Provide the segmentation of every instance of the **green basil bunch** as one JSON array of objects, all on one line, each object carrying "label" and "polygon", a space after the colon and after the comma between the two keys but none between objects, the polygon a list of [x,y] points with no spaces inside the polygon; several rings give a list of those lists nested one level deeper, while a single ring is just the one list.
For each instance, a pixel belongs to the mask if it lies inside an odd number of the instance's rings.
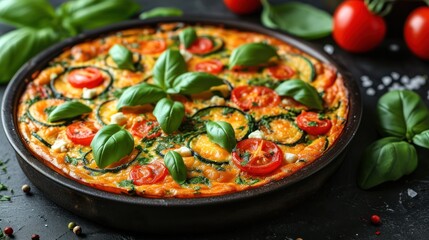
[{"label": "green basil bunch", "polygon": [[237,48],[232,51],[229,61],[229,68],[231,69],[236,66],[245,67],[260,66],[258,65],[266,64],[274,57],[278,58],[277,49],[270,45],[263,43],[247,43],[249,44],[244,44]]},{"label": "green basil bunch", "polygon": [[284,96],[291,97],[295,100],[311,108],[318,110],[323,110],[323,101],[315,88],[310,84],[304,81],[296,79],[285,81],[278,86],[275,90],[280,96]]},{"label": "green basil bunch", "polygon": [[207,135],[211,141],[217,144],[228,151],[228,152],[232,152],[233,148],[235,147],[237,142],[235,137],[235,133],[233,127],[228,122],[220,121],[208,121],[206,124]]},{"label": "green basil bunch", "polygon": [[379,100],[377,106],[377,126],[380,133],[385,137],[368,146],[363,155],[359,168],[357,181],[359,186],[364,189],[368,189],[388,181],[396,180],[405,175],[412,173],[417,166],[418,160],[417,154],[415,148],[411,143],[429,149],[429,110],[424,103],[418,94],[408,90],[394,91],[384,94]]},{"label": "green basil bunch", "polygon": [[157,17],[183,16],[183,12],[181,9],[170,7],[156,7],[158,8],[154,8],[148,11],[146,11],[140,14],[140,19],[145,19]]},{"label": "green basil bunch", "polygon": [[0,22],[11,25],[18,28],[5,34],[0,37],[0,83],[7,83],[21,66],[31,58],[43,50],[56,43],[64,39],[75,35],[85,30],[92,29],[107,25],[127,19],[139,11],[139,6],[132,0],[111,0],[107,1],[89,0],[75,0],[65,2],[56,9],[46,0],[2,0],[0,3]]},{"label": "green basil bunch", "polygon": [[88,106],[78,101],[70,101],[72,102],[67,102],[58,106],[54,108],[52,112],[49,113],[48,120],[50,122],[56,122],[58,121],[72,119],[82,115],[83,114],[92,112],[92,109]]}]

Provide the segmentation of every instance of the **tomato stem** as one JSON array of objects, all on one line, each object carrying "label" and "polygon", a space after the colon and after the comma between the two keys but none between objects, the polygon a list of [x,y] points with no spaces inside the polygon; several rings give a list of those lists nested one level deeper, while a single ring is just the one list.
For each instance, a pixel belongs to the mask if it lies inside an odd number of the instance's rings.
[{"label": "tomato stem", "polygon": [[[368,9],[369,10],[375,14],[379,16],[385,16],[390,13],[391,10],[394,2],[398,1],[396,0],[365,0],[365,3]],[[429,2],[429,0],[424,0],[427,1]]]}]

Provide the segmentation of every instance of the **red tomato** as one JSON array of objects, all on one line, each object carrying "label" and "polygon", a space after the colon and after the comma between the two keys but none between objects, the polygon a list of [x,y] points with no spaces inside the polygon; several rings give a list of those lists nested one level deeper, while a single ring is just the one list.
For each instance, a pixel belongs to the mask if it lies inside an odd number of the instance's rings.
[{"label": "red tomato", "polygon": [[104,78],[100,70],[96,68],[92,67],[88,67],[86,68],[82,68],[73,70],[69,73],[68,77],[68,81],[73,87],[78,88],[94,88],[102,84],[104,80]]},{"label": "red tomato", "polygon": [[195,71],[201,72],[205,72],[213,74],[217,74],[221,72],[222,71],[224,66],[223,65],[219,60],[208,60],[206,61],[200,62],[195,65]]},{"label": "red tomato", "polygon": [[253,138],[249,139],[246,139],[238,143],[235,150],[232,154],[232,159],[235,165],[240,169],[250,174],[255,175],[264,175],[269,173],[275,170],[282,165],[284,159],[282,150],[278,146],[272,142],[266,140],[260,139]]},{"label": "red tomato", "polygon": [[340,47],[351,52],[365,52],[370,50],[379,45],[382,41],[386,32],[386,25],[384,19],[381,17],[376,15],[370,11],[362,0],[348,0],[339,5],[334,14],[333,38]]},{"label": "red tomato", "polygon": [[163,180],[167,174],[168,172],[164,164],[156,161],[146,165],[138,165],[134,166],[130,172],[130,177],[133,181],[134,185],[138,186],[146,184],[151,184],[159,182]]},{"label": "red tomato", "polygon": [[140,138],[145,138],[150,139],[155,138],[161,135],[161,132],[159,128],[159,123],[155,121],[149,121],[143,120],[145,121],[138,121],[133,124],[131,128],[131,133],[136,136]]},{"label": "red tomato", "polygon": [[257,108],[271,106],[275,106],[280,103],[280,98],[278,94],[271,89],[267,87],[259,86],[241,86],[233,89],[231,96],[231,100],[236,104],[243,110],[248,110],[252,108]]},{"label": "red tomato", "polygon": [[254,12],[261,8],[261,1],[259,0],[224,0],[224,4],[233,12],[237,14],[249,14]]},{"label": "red tomato", "polygon": [[319,119],[319,117],[317,113],[313,112],[303,112],[297,117],[297,121],[298,127],[306,132],[311,135],[321,135],[325,134],[329,131],[332,126],[331,120],[327,119]]},{"label": "red tomato", "polygon": [[203,37],[198,37],[193,43],[187,50],[192,53],[195,54],[205,54],[210,52],[213,48],[213,43],[209,38]]},{"label": "red tomato", "polygon": [[93,122],[76,122],[66,127],[66,134],[67,136],[73,143],[82,145],[86,146],[90,146],[91,142],[98,130],[95,126]]},{"label": "red tomato", "polygon": [[429,43],[428,45],[429,39],[429,7],[419,7],[412,12],[408,17],[405,24],[404,31],[404,35],[407,45],[412,52],[419,57],[426,60],[429,60]]},{"label": "red tomato", "polygon": [[273,66],[268,68],[268,71],[271,76],[276,79],[280,80],[284,80],[288,79],[294,75],[295,73],[295,71],[290,67],[286,65],[280,65],[276,66]]},{"label": "red tomato", "polygon": [[140,43],[141,51],[142,54],[155,54],[163,52],[167,47],[167,46],[166,42],[162,39],[155,39],[153,40],[148,40]]}]

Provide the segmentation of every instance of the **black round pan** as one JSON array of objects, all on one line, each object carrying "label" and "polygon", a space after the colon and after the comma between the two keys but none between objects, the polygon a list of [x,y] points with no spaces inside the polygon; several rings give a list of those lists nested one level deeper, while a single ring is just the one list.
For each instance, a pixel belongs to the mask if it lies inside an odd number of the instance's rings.
[{"label": "black round pan", "polygon": [[[7,88],[2,107],[2,121],[8,139],[15,150],[18,161],[27,177],[53,201],[64,208],[76,214],[93,220],[99,223],[123,230],[157,232],[189,232],[214,230],[218,228],[257,219],[279,209],[288,207],[317,190],[335,170],[341,162],[347,147],[357,130],[359,125],[362,111],[361,99],[357,85],[348,72],[336,63],[327,55],[303,42],[281,33],[269,30],[257,25],[231,20],[225,20],[189,17],[169,18],[130,21],[76,36],[48,49],[31,60],[21,68]],[[156,25],[161,22],[182,22],[190,24],[210,24],[262,33],[275,37],[296,47],[318,59],[334,66],[344,78],[346,87],[349,91],[350,109],[347,123],[343,132],[337,142],[319,159],[291,176],[255,189],[222,196],[188,199],[156,199],[114,194],[85,186],[56,172],[34,157],[23,141],[17,129],[18,121],[16,115],[19,99],[32,75],[35,71],[43,69],[48,63],[65,49],[89,39],[93,39],[111,32],[150,25]]]}]

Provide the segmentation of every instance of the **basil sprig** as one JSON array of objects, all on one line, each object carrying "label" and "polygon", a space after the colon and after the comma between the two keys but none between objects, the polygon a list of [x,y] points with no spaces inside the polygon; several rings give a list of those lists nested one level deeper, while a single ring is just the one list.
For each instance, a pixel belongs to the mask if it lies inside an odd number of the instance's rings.
[{"label": "basil sprig", "polygon": [[99,168],[104,168],[111,164],[117,162],[132,152],[134,147],[134,140],[131,134],[126,130],[122,128],[116,124],[109,124],[100,129],[95,136],[91,143],[92,152],[96,163]]},{"label": "basil sprig", "polygon": [[168,134],[172,133],[177,130],[180,126],[182,122],[183,118],[185,114],[185,109],[182,103],[165,98],[163,98],[157,103],[153,112],[163,131]]},{"label": "basil sprig", "polygon": [[195,40],[197,39],[197,35],[195,29],[191,27],[189,27],[180,32],[179,37],[181,44],[183,44],[186,49],[190,47]]},{"label": "basil sprig", "polygon": [[421,147],[423,147],[429,149],[429,129],[415,135],[412,140],[413,143]]},{"label": "basil sprig", "polygon": [[109,54],[112,59],[120,69],[127,69],[133,71],[135,71],[135,69],[132,52],[127,48],[122,45],[118,44],[116,44],[109,50]]},{"label": "basil sprig", "polygon": [[48,117],[48,121],[51,122],[55,122],[63,120],[71,119],[79,116],[83,114],[92,112],[92,109],[88,106],[78,101],[74,101],[70,102],[67,102],[56,107],[49,113]]},{"label": "basil sprig", "polygon": [[231,69],[236,66],[242,66],[246,67],[257,66],[269,63],[270,60],[275,57],[278,58],[277,50],[273,46],[263,43],[248,43],[241,46],[233,50],[229,60],[229,68]]},{"label": "basil sprig", "polygon": [[274,6],[269,4],[268,0],[262,0],[263,10],[261,17],[261,21],[264,26],[285,31],[296,36],[308,39],[314,39],[324,37],[328,35],[332,32],[333,23],[332,22],[332,17],[326,12],[307,4],[296,2],[292,2],[280,4]]},{"label": "basil sprig", "polygon": [[179,184],[182,184],[186,182],[187,174],[187,169],[185,164],[184,163],[183,159],[180,154],[174,151],[169,151],[164,157],[164,163],[173,179]]},{"label": "basil sprig", "polygon": [[207,134],[210,140],[225,149],[229,152],[231,152],[234,147],[236,146],[237,142],[235,137],[235,133],[233,127],[228,122],[220,121],[207,121],[206,126]]},{"label": "basil sprig", "polygon": [[157,7],[145,12],[141,13],[139,17],[141,19],[145,19],[157,17],[162,17],[177,16],[181,16],[183,15],[183,11],[180,9],[172,7]]},{"label": "basil sprig", "polygon": [[169,50],[164,51],[157,60],[154,67],[153,71],[153,75],[154,81],[157,85],[164,89],[171,87],[174,80],[176,78],[180,75],[186,72],[187,68],[186,62],[180,52],[177,50],[167,49]]},{"label": "basil sprig", "polygon": [[315,88],[310,84],[304,81],[298,79],[289,80],[285,81],[278,86],[275,90],[280,96],[284,96],[291,97],[295,100],[301,103],[310,108],[318,110],[323,110],[323,102],[320,96]]},{"label": "basil sprig", "polygon": [[53,7],[45,0],[2,0],[0,6],[0,21],[17,27],[43,28],[51,24],[51,23],[55,18],[55,11]]},{"label": "basil sprig", "polygon": [[177,77],[173,82],[172,86],[167,91],[168,93],[173,94],[178,94],[176,93],[185,94],[193,94],[201,92],[208,90],[212,87],[224,84],[223,80],[211,74],[206,73],[202,72],[187,72]]},{"label": "basil sprig", "polygon": [[127,88],[122,94],[116,106],[118,110],[126,106],[134,106],[143,105],[149,103],[154,103],[167,96],[163,89],[155,85],[150,84],[146,83],[142,83],[137,85]]}]

